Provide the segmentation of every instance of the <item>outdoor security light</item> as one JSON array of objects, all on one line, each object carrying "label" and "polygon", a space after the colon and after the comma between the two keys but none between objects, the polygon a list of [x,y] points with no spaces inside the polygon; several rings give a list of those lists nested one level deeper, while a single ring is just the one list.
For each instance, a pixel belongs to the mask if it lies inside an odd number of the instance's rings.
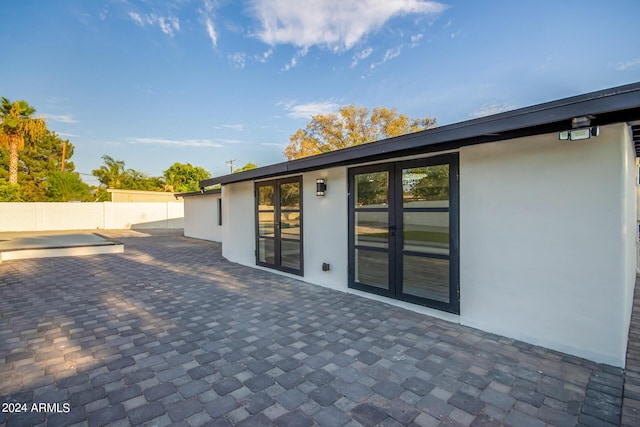
[{"label": "outdoor security light", "polygon": [[324,179],[320,178],[316,180],[316,195],[319,196],[324,196],[327,188],[326,184]]},{"label": "outdoor security light", "polygon": [[574,141],[589,139],[592,136],[596,137],[599,136],[599,129],[598,125],[593,127],[590,127],[565,131],[559,131],[559,140],[565,141],[569,140]]}]

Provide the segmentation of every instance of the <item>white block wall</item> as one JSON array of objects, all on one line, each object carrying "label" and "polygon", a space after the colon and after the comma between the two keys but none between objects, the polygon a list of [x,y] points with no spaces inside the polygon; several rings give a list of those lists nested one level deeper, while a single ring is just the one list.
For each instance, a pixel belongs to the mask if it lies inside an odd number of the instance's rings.
[{"label": "white block wall", "polygon": [[156,228],[165,229],[184,228],[184,212],[183,203],[173,202],[125,203],[108,202],[100,203],[56,203],[0,203],[0,231],[14,232],[27,231],[82,230],[107,229],[151,229]]}]

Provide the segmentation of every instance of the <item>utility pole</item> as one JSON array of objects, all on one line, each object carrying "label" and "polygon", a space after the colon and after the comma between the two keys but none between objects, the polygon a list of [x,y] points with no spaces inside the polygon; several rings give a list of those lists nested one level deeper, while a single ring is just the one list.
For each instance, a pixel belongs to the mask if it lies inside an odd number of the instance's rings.
[{"label": "utility pole", "polygon": [[64,172],[65,170],[66,149],[67,142],[65,142],[67,141],[63,142],[62,160],[61,163],[61,171]]},{"label": "utility pole", "polygon": [[230,173],[233,173],[233,163],[237,160],[235,159],[231,159],[233,160],[229,160],[225,162],[230,165]]}]

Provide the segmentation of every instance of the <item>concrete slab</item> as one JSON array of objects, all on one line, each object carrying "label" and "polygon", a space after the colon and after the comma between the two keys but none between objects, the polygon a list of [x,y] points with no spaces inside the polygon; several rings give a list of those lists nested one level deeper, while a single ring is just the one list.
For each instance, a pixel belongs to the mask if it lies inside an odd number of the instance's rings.
[{"label": "concrete slab", "polygon": [[96,233],[78,231],[76,232],[43,232],[35,233],[31,232],[17,233],[0,233],[0,262],[8,260],[68,256],[76,256],[112,253],[121,253],[125,250],[123,244]]}]

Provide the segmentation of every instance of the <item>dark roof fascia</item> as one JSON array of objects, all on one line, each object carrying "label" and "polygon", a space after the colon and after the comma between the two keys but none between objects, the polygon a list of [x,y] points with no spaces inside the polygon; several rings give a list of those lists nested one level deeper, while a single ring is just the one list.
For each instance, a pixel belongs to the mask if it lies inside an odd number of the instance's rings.
[{"label": "dark roof fascia", "polygon": [[571,128],[571,119],[575,117],[588,116],[596,116],[591,125],[603,125],[640,119],[640,82],[626,85],[562,99],[480,118],[444,126],[358,146],[286,162],[271,165],[247,171],[212,178],[200,182],[201,186],[247,181],[352,164],[361,163],[414,154],[455,149],[463,146],[497,141],[552,132]]},{"label": "dark roof fascia", "polygon": [[177,198],[182,197],[205,196],[208,195],[221,194],[221,189],[217,188],[219,189],[214,189],[203,191],[192,192],[180,193],[176,193],[173,195]]}]

